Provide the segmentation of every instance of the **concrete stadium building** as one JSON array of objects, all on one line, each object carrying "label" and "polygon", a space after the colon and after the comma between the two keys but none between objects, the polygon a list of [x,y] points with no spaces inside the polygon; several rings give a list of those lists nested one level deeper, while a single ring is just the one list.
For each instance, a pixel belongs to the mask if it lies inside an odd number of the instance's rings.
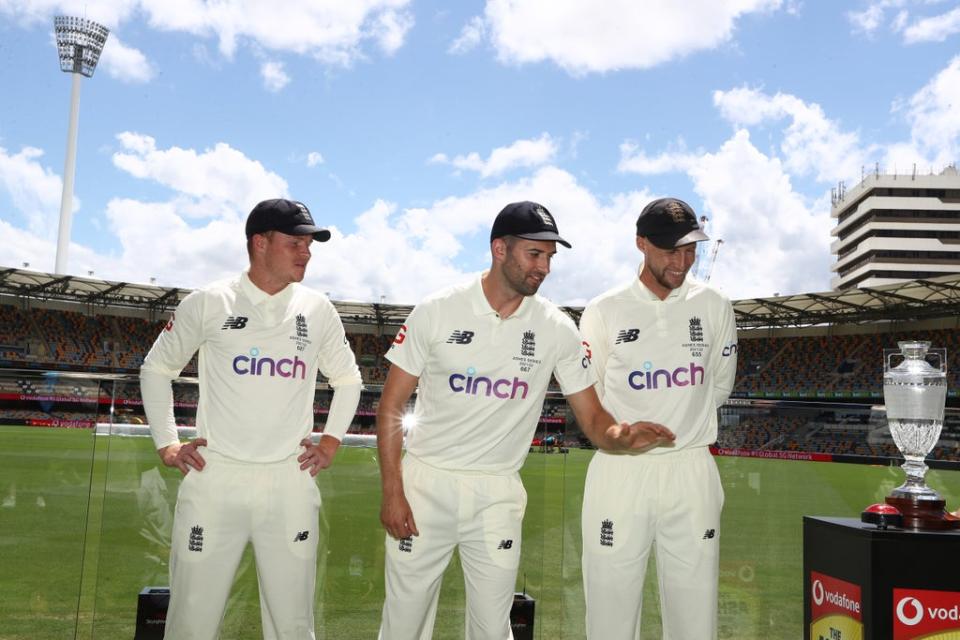
[{"label": "concrete stadium building", "polygon": [[960,272],[960,176],[955,166],[948,166],[938,175],[906,175],[874,173],[866,176],[858,185],[846,191],[842,183],[833,191],[831,216],[838,221],[831,234],[834,238],[830,251],[836,256],[831,283],[832,289],[866,288],[909,280],[919,280]]}]

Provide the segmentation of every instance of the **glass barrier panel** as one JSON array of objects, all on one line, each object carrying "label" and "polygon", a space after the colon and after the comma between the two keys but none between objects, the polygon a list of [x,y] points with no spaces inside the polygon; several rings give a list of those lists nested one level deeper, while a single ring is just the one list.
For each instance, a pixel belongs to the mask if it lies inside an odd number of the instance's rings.
[{"label": "glass barrier panel", "polygon": [[92,480],[94,476],[97,444],[93,429],[97,413],[98,391],[97,382],[71,375],[30,371],[0,370],[0,549],[0,637],[37,640],[73,638],[79,626],[87,622],[91,603],[81,598],[83,586],[88,580],[85,542],[89,544],[91,510],[96,511],[96,505],[91,505]]}]

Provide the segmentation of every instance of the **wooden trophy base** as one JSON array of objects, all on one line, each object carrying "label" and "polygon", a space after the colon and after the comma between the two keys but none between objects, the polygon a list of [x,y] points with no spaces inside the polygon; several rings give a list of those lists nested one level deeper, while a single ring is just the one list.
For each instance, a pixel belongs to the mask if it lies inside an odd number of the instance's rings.
[{"label": "wooden trophy base", "polygon": [[889,496],[885,498],[886,504],[896,507],[901,513],[903,517],[903,528],[917,530],[939,530],[943,531],[960,529],[960,517],[946,511],[944,500],[919,500],[915,498],[908,498]]}]

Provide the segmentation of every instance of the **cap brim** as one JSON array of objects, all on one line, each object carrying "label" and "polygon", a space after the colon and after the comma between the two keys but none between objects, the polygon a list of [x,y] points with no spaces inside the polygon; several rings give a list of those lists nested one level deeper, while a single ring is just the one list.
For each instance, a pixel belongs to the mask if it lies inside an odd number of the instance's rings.
[{"label": "cap brim", "polygon": [[315,241],[320,242],[327,242],[331,237],[331,233],[329,230],[320,228],[312,225],[298,225],[289,230],[281,230],[281,231],[290,235],[312,235]]},{"label": "cap brim", "polygon": [[554,241],[559,243],[568,248],[572,248],[570,243],[565,240],[555,233],[548,231],[541,232],[524,234],[517,234],[516,237],[530,240],[545,241]]},{"label": "cap brim", "polygon": [[673,249],[688,244],[709,240],[709,238],[704,232],[699,229],[695,229],[682,236],[678,237],[671,235],[651,235],[645,236],[649,241],[659,248],[664,249]]}]

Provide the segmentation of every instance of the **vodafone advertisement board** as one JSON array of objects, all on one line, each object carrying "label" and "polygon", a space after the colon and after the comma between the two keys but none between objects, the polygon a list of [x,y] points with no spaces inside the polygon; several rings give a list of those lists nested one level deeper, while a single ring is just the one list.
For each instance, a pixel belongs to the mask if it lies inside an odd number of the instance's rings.
[{"label": "vodafone advertisement board", "polygon": [[862,640],[863,632],[861,586],[811,570],[809,583],[810,593],[810,637],[814,640]]},{"label": "vodafone advertisement board", "polygon": [[952,640],[960,638],[960,592],[916,589],[906,589],[894,588],[893,593],[893,640]]}]

